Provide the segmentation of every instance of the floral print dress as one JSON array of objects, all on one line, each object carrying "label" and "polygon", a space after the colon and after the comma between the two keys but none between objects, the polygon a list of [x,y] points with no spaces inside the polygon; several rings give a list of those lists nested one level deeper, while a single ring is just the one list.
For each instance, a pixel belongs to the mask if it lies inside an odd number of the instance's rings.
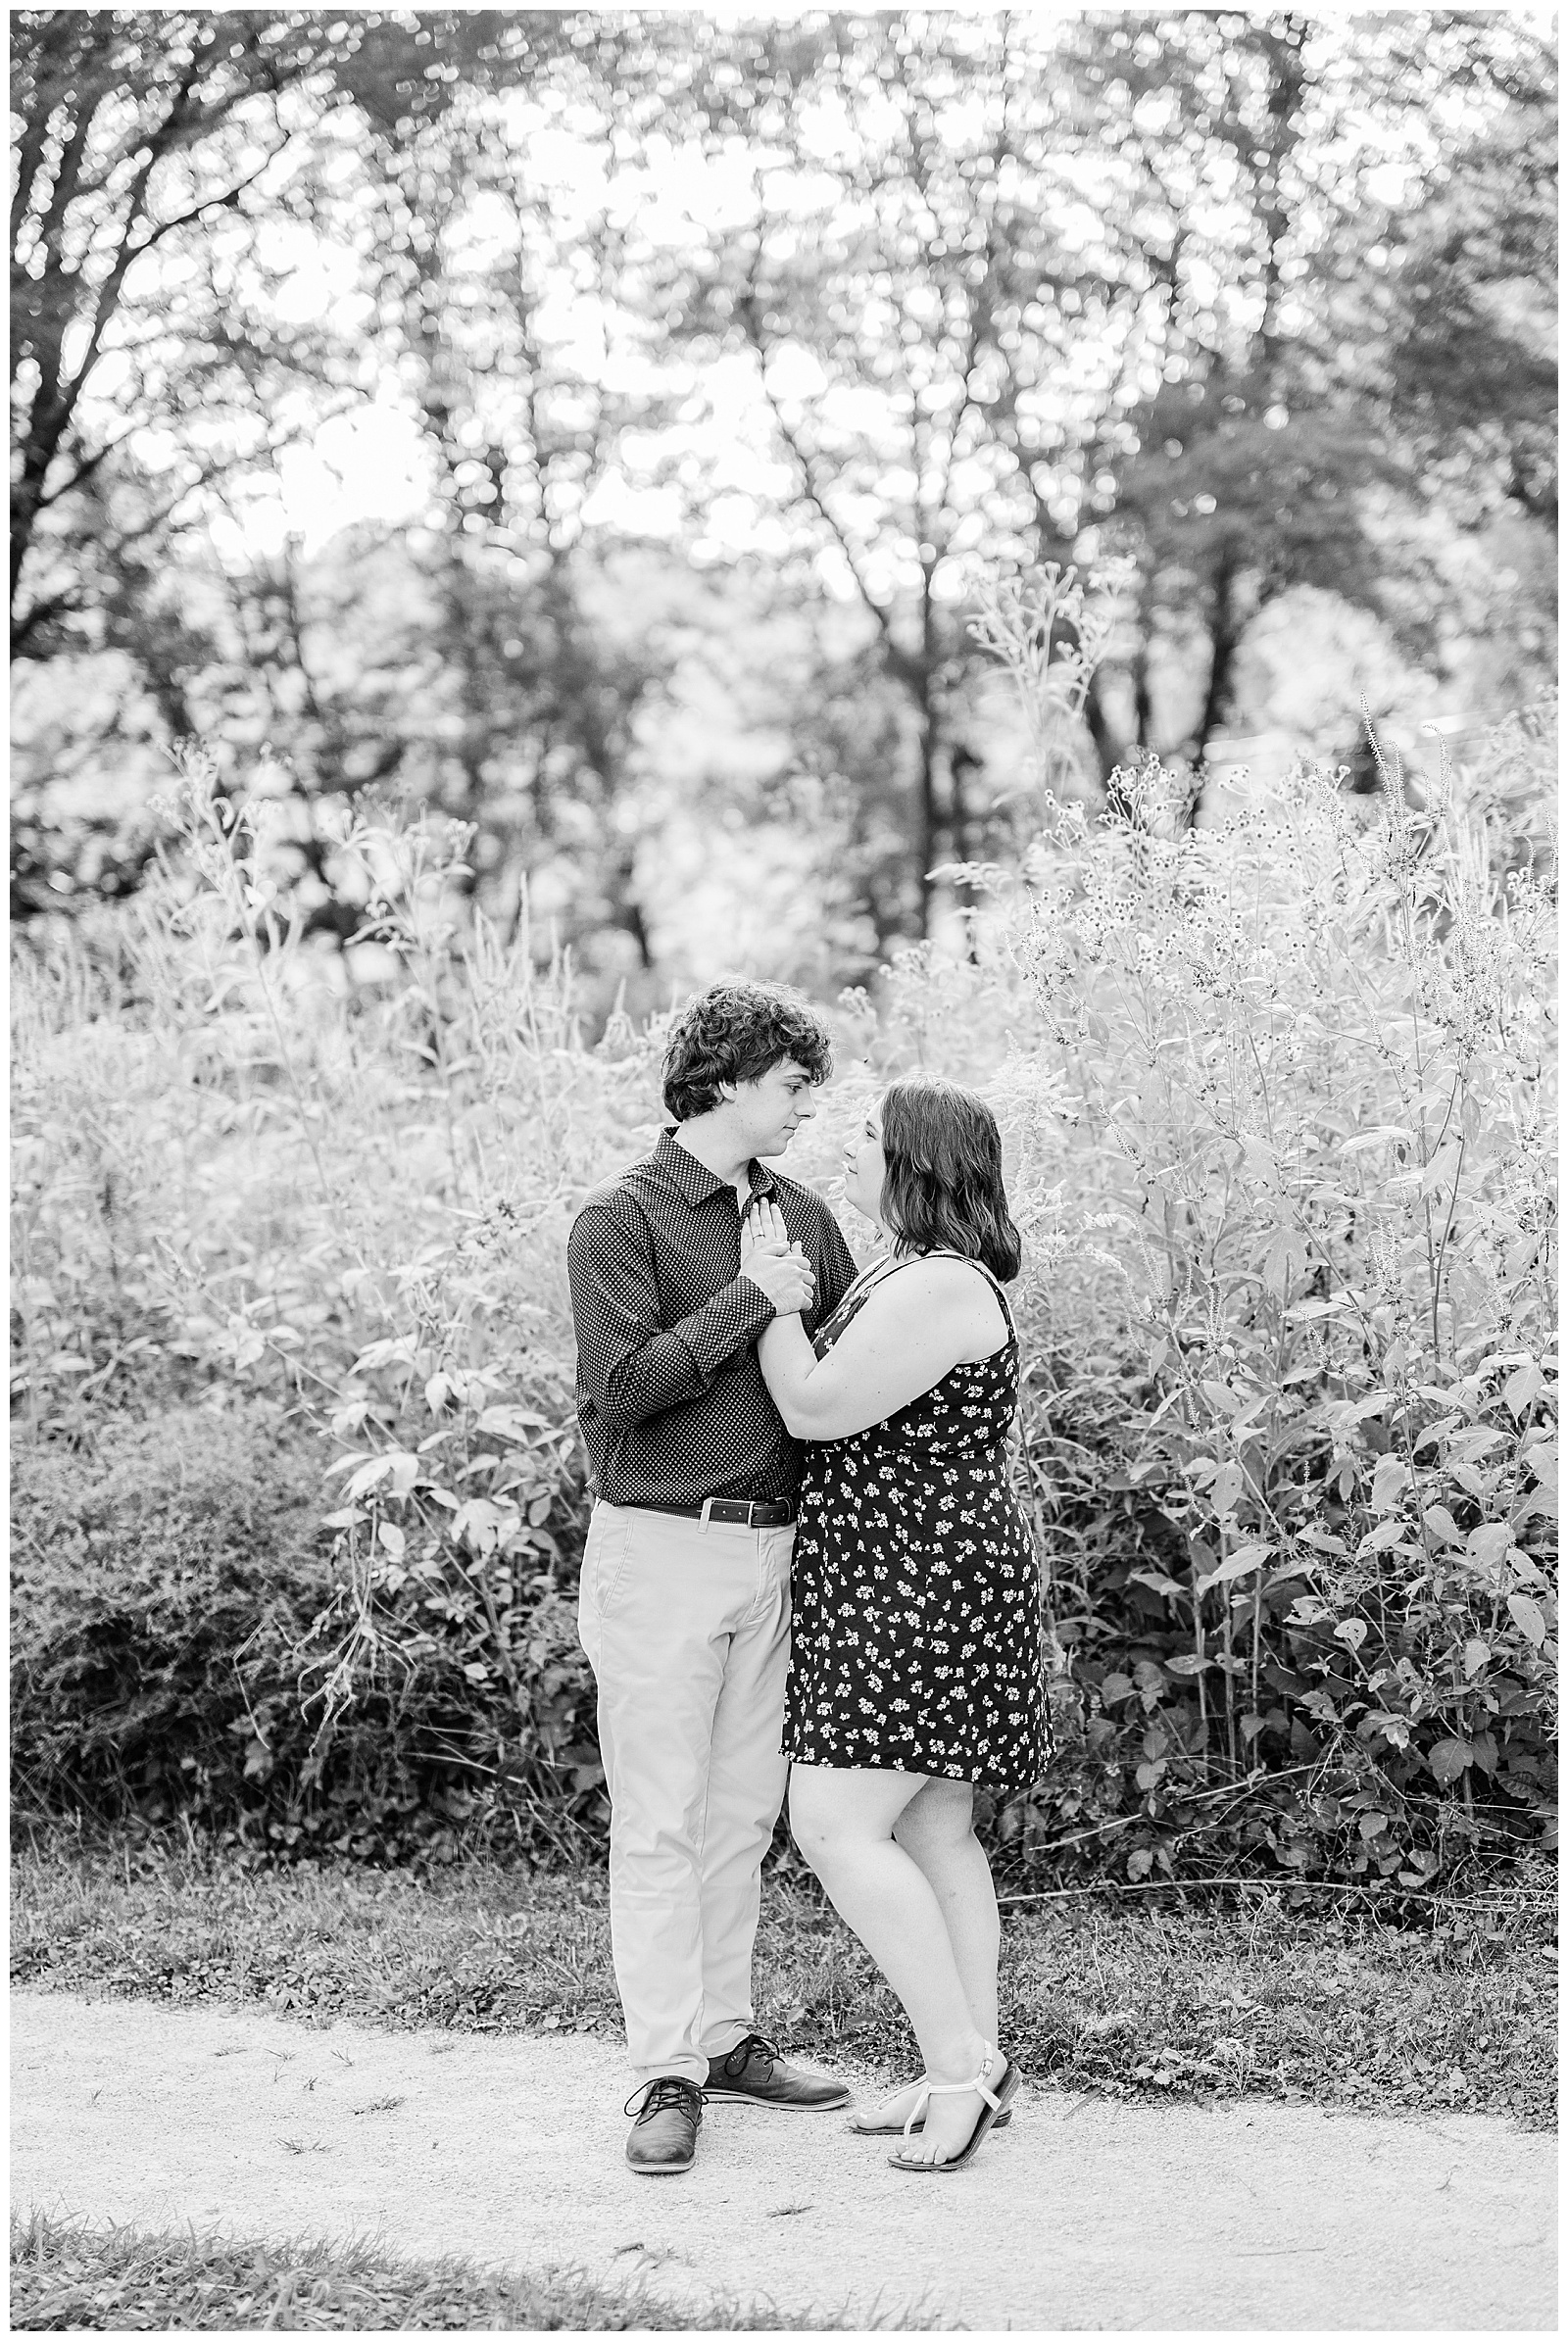
[{"label": "floral print dress", "polygon": [[[792,1568],[792,1650],[786,1700],[785,1750],[794,1761],[824,1767],[906,1771],[983,1783],[1009,1794],[1037,1780],[1051,1754],[1045,1684],[1039,1570],[1028,1529],[1009,1487],[1004,1445],[1018,1402],[1018,1342],[1004,1295],[993,1278],[1009,1335],[993,1356],[954,1366],[933,1388],[890,1417],[844,1439],[808,1443]],[[873,1269],[846,1296],[812,1340],[818,1358],[826,1354],[896,1261]]]}]

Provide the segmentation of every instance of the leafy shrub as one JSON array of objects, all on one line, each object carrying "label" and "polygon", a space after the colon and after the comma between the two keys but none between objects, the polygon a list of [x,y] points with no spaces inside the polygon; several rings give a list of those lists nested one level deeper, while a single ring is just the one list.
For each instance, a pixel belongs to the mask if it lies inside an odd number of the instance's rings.
[{"label": "leafy shrub", "polygon": [[[1188,827],[1173,775],[1122,775],[1104,822],[1054,809],[1020,873],[968,872],[983,901],[962,958],[916,951],[839,1009],[845,1074],[791,1167],[826,1182],[840,1120],[888,1070],[924,1062],[984,1084],[1005,1124],[1014,1208],[1029,1240],[1019,1482],[1046,1553],[1064,1753],[1037,1793],[992,1819],[1009,1862],[1092,1862],[1138,1881],[1242,1866],[1412,1890],[1539,1836],[1546,1821],[1555,1654],[1549,901],[1527,827],[1497,833],[1513,798],[1477,777],[1413,809],[1394,784],[1370,814],[1309,770],[1221,832]],[[301,901],[263,802],[237,811],[194,769],[183,796],[187,857],[122,917],[18,968],[18,1397],[35,1442],[90,1439],[108,1405],[220,1385],[270,1398],[319,1439],[321,1536],[270,1651],[268,1827],[375,1851],[498,1818],[537,1844],[573,1842],[604,1821],[588,1679],[570,1620],[587,1499],[574,1425],[564,1235],[580,1194],[652,1141],[659,1025],[581,1040],[568,968],[461,910],[462,830],[369,811],[334,833],[334,889],[363,901],[367,943],[342,963],[303,946]],[[1045,707],[1031,730],[1056,763],[1063,687],[1042,644],[1076,606],[1055,580],[1050,606],[997,602],[989,637]],[[73,1778],[62,1736],[35,1774],[46,1796]],[[166,1806],[179,1782],[129,1769],[124,1780]]]},{"label": "leafy shrub", "polygon": [[18,1439],[13,1450],[12,1721],[15,1793],[23,1815],[65,1811],[160,1823],[180,1814],[259,1849],[331,1849],[380,1857],[449,1850],[475,1804],[467,1776],[499,1743],[496,1718],[444,1648],[390,1695],[366,1695],[325,1749],[301,1701],[301,1665],[335,1598],[329,1536],[321,1527],[319,1458],[287,1424],[254,1401],[214,1412],[212,1406],[108,1421],[85,1451],[53,1440]]},{"label": "leafy shrub", "polygon": [[315,1472],[251,1411],[197,1409],[110,1424],[87,1447],[23,1438],[13,1443],[12,1716],[17,1785],[24,1808],[75,1804],[106,1815],[134,1809],[155,1820],[184,1808],[228,1820],[246,1799],[248,1784],[271,1771],[276,1726],[287,1731],[285,1653],[327,1589]]},{"label": "leafy shrub", "polygon": [[[1290,1870],[1424,1884],[1468,1848],[1508,1849],[1550,1819],[1555,1670],[1555,1201],[1550,1151],[1552,892],[1540,869],[1504,852],[1462,781],[1413,810],[1389,784],[1370,823],[1327,775],[1306,768],[1218,833],[1184,825],[1181,783],[1153,768],[1121,776],[1108,815],[1092,831],[1075,807],[1057,813],[1017,881],[978,872],[996,901],[969,988],[1012,1046],[995,1080],[1014,1123],[1037,1238],[1030,1295],[1036,1374],[1024,1421],[1030,1486],[1055,1571],[1057,1635],[1069,1654],[1079,1751],[1017,1823],[1023,1842],[1112,1815],[1129,1876],[1156,1875],[1228,1829],[1231,1853],[1260,1853]],[[944,979],[924,962],[906,968],[890,1032],[928,1029],[920,1004]],[[998,645],[1037,639],[1048,610],[1019,607],[991,628]],[[1027,691],[1043,688],[1022,653],[1013,661]]]},{"label": "leafy shrub", "polygon": [[[589,1678],[571,1616],[586,1499],[572,1411],[572,1344],[564,1234],[580,1186],[637,1149],[627,1107],[650,1048],[619,1023],[596,1051],[577,1041],[567,969],[534,964],[526,931],[507,947],[485,926],[458,961],[447,911],[464,832],[443,821],[360,821],[341,833],[346,884],[359,884],[367,931],[396,981],[334,994],[335,961],[303,950],[266,872],[277,851],[265,801],[238,816],[197,766],[185,796],[190,858],[118,923],[18,970],[16,1073],[19,1183],[14,1244],[15,1400],[39,1442],[91,1440],[108,1407],[164,1407],[213,1383],[288,1401],[298,1439],[316,1438],[314,1526],[329,1518],[275,1681],[291,1719],[266,1804],[273,1836],[382,1851],[415,1827],[444,1836],[481,1807],[535,1843],[572,1841],[600,1784]],[[362,1474],[332,1502],[318,1476],[346,1443]]]}]

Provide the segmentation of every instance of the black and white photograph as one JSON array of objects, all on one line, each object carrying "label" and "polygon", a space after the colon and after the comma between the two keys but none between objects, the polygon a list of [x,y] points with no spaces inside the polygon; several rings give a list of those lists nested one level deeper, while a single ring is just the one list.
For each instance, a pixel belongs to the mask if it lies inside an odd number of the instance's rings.
[{"label": "black and white photograph", "polygon": [[1543,2334],[1557,2329],[1557,14],[1547,7],[11,9],[11,2239],[9,2330]]}]

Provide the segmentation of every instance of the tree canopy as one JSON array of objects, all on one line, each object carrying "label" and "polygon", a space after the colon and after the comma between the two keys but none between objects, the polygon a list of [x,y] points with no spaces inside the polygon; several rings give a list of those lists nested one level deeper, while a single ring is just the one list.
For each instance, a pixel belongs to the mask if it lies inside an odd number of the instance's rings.
[{"label": "tree canopy", "polygon": [[[178,738],[204,737],[236,786],[265,750],[294,800],[300,878],[323,928],[352,933],[315,808],[367,789],[398,788],[474,823],[473,884],[500,900],[528,888],[611,965],[654,977],[681,825],[801,825],[842,973],[932,922],[942,863],[971,861],[1007,835],[1017,771],[969,626],[978,581],[1043,562],[1123,563],[1120,620],[1085,710],[1083,788],[1150,750],[1187,759],[1200,798],[1216,739],[1246,715],[1247,647],[1272,609],[1314,597],[1355,611],[1420,688],[1497,713],[1548,677],[1555,505],[1555,55],[1534,18],[1437,10],[1357,17],[1153,10],[716,20],[662,12],[18,11],[13,17],[13,661],[19,661],[19,909],[127,888],[157,841],[144,779]],[[396,429],[402,468],[318,538],[300,489]],[[97,775],[89,812],[54,810],[59,782]]]}]

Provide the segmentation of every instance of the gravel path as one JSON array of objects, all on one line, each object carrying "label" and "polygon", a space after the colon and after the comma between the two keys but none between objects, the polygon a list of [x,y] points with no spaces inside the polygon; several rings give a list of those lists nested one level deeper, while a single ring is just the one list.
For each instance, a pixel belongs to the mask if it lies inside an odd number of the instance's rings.
[{"label": "gravel path", "polygon": [[882,2143],[849,2136],[840,2118],[710,2108],[691,2175],[652,2182],[626,2170],[619,2054],[590,2037],[520,2038],[306,2026],[254,2012],[175,2011],[156,2004],[20,1992],[12,1995],[13,2207],[162,2227],[188,2222],[247,2237],[359,2236],[416,2260],[453,2253],[514,2266],[575,2266],[612,2284],[641,2275],[677,2301],[718,2290],[895,2324],[920,2302],[947,2325],[981,2330],[1553,2330],[1555,2140],[1474,2115],[1391,2121],[1250,2101],[1213,2109],[1135,2105],[1028,2088],[1010,2129],[989,2141],[971,2169],[945,2181],[905,2177],[887,2167]]}]

